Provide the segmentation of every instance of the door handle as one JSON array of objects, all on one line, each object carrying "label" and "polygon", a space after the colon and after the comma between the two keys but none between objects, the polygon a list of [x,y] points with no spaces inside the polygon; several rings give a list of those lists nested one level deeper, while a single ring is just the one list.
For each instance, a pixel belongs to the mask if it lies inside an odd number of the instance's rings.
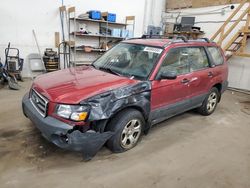
[{"label": "door handle", "polygon": [[190,82],[191,81],[185,78],[180,82],[184,84],[185,84]]},{"label": "door handle", "polygon": [[208,72],[208,77],[213,77],[213,72]]}]

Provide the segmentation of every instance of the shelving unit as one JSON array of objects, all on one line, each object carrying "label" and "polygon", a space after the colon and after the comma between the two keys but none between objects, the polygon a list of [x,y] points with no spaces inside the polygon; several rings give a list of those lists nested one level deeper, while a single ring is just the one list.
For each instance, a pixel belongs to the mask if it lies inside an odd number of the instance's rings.
[{"label": "shelving unit", "polygon": [[75,32],[71,33],[71,35],[75,35],[74,34],[79,37],[90,37],[105,38],[110,38],[117,39],[121,39],[121,40],[125,38],[119,37],[117,37],[108,35],[94,34],[85,34],[76,32],[74,33]]},{"label": "shelving unit", "polygon": [[[82,18],[76,18],[75,7],[68,8],[69,28],[69,39],[73,45],[71,46],[71,50],[74,62],[76,66],[92,62],[105,52],[107,51],[106,47],[104,50],[103,46],[107,46],[108,42],[114,44],[119,42],[125,39],[125,37],[114,36],[107,34],[109,29],[126,29],[129,24],[125,23],[110,22],[103,20],[97,20]],[[79,28],[81,24],[85,24],[89,33],[81,32]],[[89,47],[93,47],[91,51],[85,51],[84,46]],[[134,19],[134,15],[126,17],[126,21],[127,23],[127,18]],[[107,31],[103,30],[105,34],[101,34],[101,26]],[[133,33],[134,31],[134,25],[133,27]]]}]

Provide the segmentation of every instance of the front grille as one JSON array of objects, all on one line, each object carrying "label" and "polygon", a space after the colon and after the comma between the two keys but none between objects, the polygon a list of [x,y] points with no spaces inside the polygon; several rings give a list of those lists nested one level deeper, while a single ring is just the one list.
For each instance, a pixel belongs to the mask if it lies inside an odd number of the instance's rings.
[{"label": "front grille", "polygon": [[33,88],[31,91],[30,100],[33,105],[38,112],[44,117],[46,117],[47,113],[47,109],[48,103],[49,101],[35,90]]}]

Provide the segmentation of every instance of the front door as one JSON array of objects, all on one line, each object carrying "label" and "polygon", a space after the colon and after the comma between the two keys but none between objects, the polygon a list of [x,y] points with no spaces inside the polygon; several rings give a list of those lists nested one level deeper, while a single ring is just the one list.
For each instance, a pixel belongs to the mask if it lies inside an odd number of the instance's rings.
[{"label": "front door", "polygon": [[[152,123],[154,124],[177,114],[183,112],[190,107],[189,94],[190,96],[189,84],[190,78],[191,80],[190,69],[188,59],[188,54],[185,47],[179,48],[174,48],[169,51],[164,59],[158,72],[155,80],[152,81],[151,104],[151,112],[152,110],[151,117]],[[172,80],[168,79],[161,79],[160,76],[163,72],[174,72],[177,74],[177,78]]]}]

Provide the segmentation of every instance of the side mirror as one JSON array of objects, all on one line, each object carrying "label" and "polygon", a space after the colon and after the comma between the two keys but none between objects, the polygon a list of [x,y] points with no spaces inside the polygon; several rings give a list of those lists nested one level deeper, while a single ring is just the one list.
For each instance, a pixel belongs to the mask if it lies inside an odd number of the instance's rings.
[{"label": "side mirror", "polygon": [[160,79],[166,79],[173,80],[177,78],[177,72],[175,71],[164,71],[166,72],[162,72],[160,75]]}]

